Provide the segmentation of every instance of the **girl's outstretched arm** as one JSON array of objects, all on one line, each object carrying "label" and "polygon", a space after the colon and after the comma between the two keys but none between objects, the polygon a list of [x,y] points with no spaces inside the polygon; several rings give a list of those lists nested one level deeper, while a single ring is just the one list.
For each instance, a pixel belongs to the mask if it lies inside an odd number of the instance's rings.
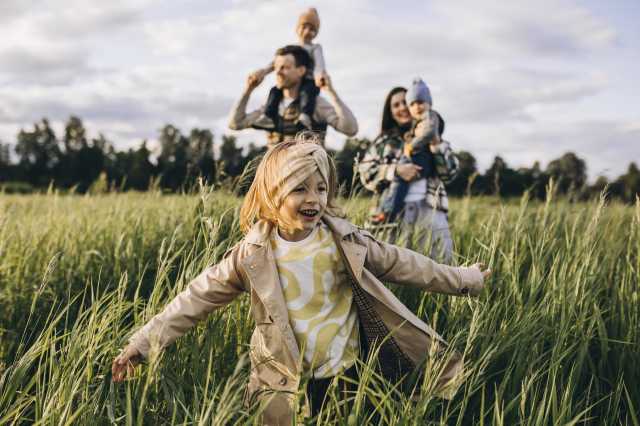
[{"label": "girl's outstretched arm", "polygon": [[189,283],[186,289],[179,294],[164,308],[162,312],[156,315],[132,336],[126,348],[114,360],[112,364],[113,381],[121,381],[124,377],[143,357],[147,357],[152,348],[159,350],[171,344],[212,311],[228,304],[245,290],[244,285],[237,268],[241,244],[235,247],[220,263],[206,269],[197,277]]},{"label": "girl's outstretched arm", "polygon": [[475,296],[479,294],[484,286],[484,281],[492,272],[479,262],[469,267],[457,267],[440,264],[427,257],[408,249],[379,241],[366,231],[360,231],[359,240],[367,247],[367,254],[366,259],[367,267],[378,279],[404,285],[408,285],[420,288],[427,291],[453,295],[468,295]]}]

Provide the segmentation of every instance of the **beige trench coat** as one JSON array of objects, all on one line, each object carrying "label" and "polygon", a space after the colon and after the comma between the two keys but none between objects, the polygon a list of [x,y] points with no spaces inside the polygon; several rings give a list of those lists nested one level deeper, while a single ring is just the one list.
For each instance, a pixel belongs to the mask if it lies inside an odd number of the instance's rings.
[{"label": "beige trench coat", "polygon": [[[251,371],[248,387],[249,399],[267,399],[263,417],[264,424],[291,424],[295,396],[300,383],[301,355],[291,326],[269,239],[272,227],[269,223],[262,221],[255,224],[245,238],[230,251],[220,263],[205,270],[196,278],[158,314],[132,336],[130,342],[146,357],[152,349],[159,350],[169,345],[214,310],[226,305],[245,291],[251,296],[251,307],[256,326],[250,342]],[[456,295],[477,295],[483,287],[483,278],[478,268],[454,267],[439,264],[415,252],[376,240],[371,234],[340,218],[324,216],[323,221],[329,226],[342,250],[352,277],[368,295],[376,312],[393,335],[400,349],[418,366],[423,362],[433,344],[442,349],[447,344],[436,332],[405,307],[381,281],[387,281],[419,288],[428,291]],[[450,360],[439,379],[439,383],[446,383],[462,369],[462,361],[459,356]]]}]

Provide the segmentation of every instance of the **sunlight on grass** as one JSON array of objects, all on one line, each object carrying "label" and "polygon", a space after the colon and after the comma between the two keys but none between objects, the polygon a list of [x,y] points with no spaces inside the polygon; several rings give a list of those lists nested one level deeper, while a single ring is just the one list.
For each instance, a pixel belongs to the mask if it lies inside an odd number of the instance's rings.
[{"label": "sunlight on grass", "polygon": [[[83,196],[40,195],[26,196],[0,195],[0,424],[253,424],[258,413],[243,406],[248,367],[245,356],[253,326],[246,297],[215,313],[161,355],[139,370],[135,379],[115,386],[110,380],[110,364],[131,332],[153,316],[204,267],[215,262],[241,238],[236,214],[240,199],[204,188],[199,195],[161,195],[153,192]],[[629,206],[599,202],[576,204],[550,199],[543,203],[523,199],[506,203],[494,198],[453,199],[450,218],[458,263],[486,262],[494,272],[482,296],[476,300],[419,293],[412,289],[391,286],[403,301],[465,354],[467,379],[452,402],[441,400],[428,391],[435,366],[424,376],[423,393],[411,398],[399,392],[364,365],[351,411],[347,413],[339,400],[332,397],[316,421],[320,424],[364,424],[368,422],[405,425],[440,424],[637,424],[640,407],[640,312],[638,278],[640,271],[640,204]],[[360,225],[365,219],[369,200],[356,198],[344,203],[350,218]]]}]

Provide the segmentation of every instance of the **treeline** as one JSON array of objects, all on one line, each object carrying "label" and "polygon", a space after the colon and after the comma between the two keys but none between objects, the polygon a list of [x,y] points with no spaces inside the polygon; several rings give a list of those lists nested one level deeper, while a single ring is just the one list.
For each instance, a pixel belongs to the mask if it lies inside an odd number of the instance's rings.
[{"label": "treeline", "polygon": [[[242,190],[248,186],[237,183],[238,179],[251,161],[262,154],[267,148],[250,143],[246,148],[238,147],[234,136],[223,135],[217,143],[211,130],[194,128],[187,135],[169,123],[160,130],[158,151],[151,153],[145,140],[136,148],[118,152],[103,135],[90,139],[80,118],[72,117],[67,121],[62,137],[57,136],[46,118],[34,124],[33,130],[20,130],[11,154],[10,144],[0,143],[0,188],[7,192],[29,192],[52,186],[82,193],[97,187],[114,191],[146,190],[152,187],[172,192],[192,189],[199,177],[214,185],[225,185]],[[598,195],[606,188],[610,197],[633,203],[640,194],[640,171],[635,163],[630,163],[626,173],[611,181],[600,175],[592,186],[587,183],[587,164],[571,151],[552,161],[543,170],[537,161],[531,168],[511,169],[499,155],[484,173],[478,172],[476,160],[470,152],[461,151],[457,153],[461,166],[460,173],[447,189],[451,195],[498,195],[504,197],[521,196],[526,190],[535,198],[544,199],[550,180],[554,182],[557,191],[576,200],[587,199]],[[359,190],[360,186],[354,172],[354,164],[370,144],[369,139],[348,139],[340,151],[330,151],[336,160],[340,182],[345,191]]]},{"label": "treeline", "polygon": [[214,157],[214,135],[210,130],[194,128],[186,135],[169,123],[160,130],[158,149],[153,152],[149,149],[147,141],[143,141],[138,147],[123,151],[117,151],[112,143],[101,134],[90,140],[81,119],[77,117],[71,117],[66,124],[61,138],[56,135],[46,118],[35,124],[32,130],[20,130],[15,143],[13,161],[9,145],[0,143],[0,182],[4,182],[5,190],[28,192],[53,185],[61,189],[72,189],[76,192],[86,192],[99,180],[112,190],[146,190],[153,186],[169,191],[178,191],[192,187],[199,177],[210,183],[219,182],[227,178],[240,175],[250,160],[265,150],[252,144],[245,150],[236,146],[236,139],[232,136],[223,136],[219,149],[218,160]]}]

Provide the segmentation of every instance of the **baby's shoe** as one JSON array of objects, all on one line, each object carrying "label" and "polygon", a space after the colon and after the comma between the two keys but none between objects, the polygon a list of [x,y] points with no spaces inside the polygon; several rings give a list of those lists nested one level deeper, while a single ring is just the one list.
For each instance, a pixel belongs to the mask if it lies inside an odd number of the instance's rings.
[{"label": "baby's shoe", "polygon": [[384,224],[387,218],[386,219],[386,215],[383,211],[378,213],[374,214],[370,217],[370,221],[372,225],[379,225]]}]

